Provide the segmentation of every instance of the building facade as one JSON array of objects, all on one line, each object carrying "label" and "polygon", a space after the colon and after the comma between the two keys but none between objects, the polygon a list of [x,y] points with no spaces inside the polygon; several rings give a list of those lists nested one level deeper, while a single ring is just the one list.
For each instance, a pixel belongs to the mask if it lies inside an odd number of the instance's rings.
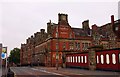
[{"label": "building facade", "polygon": [[63,63],[65,63],[65,54],[70,53],[74,53],[89,52],[89,47],[94,46],[102,46],[104,50],[105,49],[120,48],[120,39],[114,34],[113,29],[113,25],[114,27],[112,20],[114,21],[114,19],[115,18],[111,17],[111,22],[106,24],[99,27],[96,24],[92,25],[92,29],[90,29],[89,24],[89,20],[83,21],[82,24],[82,28],[75,28],[71,26],[70,25],[68,21],[68,15],[66,14],[58,14],[58,24],[54,23],[53,24],[50,20],[47,24],[47,32],[45,32],[45,29],[41,29],[40,32],[37,32],[32,36],[27,39],[25,44],[21,44],[20,61],[21,65],[39,65],[52,66],[56,66],[57,59],[58,61],[59,66],[62,66]]}]

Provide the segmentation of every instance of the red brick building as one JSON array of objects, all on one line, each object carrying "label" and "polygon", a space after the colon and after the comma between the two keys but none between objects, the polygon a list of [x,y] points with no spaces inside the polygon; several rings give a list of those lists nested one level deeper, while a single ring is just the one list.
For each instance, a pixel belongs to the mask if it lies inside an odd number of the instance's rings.
[{"label": "red brick building", "polygon": [[[51,21],[47,23],[47,31],[46,33],[44,29],[39,30],[41,31],[40,32],[34,33],[34,35],[30,37],[26,40],[26,44],[21,44],[20,61],[22,66],[23,65],[29,65],[27,64],[34,65],[32,64],[37,65],[54,66],[56,65],[56,60],[58,57],[59,66],[61,66],[65,61],[65,54],[70,53],[86,52],[90,50],[88,48],[92,46],[99,46],[97,45],[103,46],[104,49],[120,48],[120,39],[114,34],[113,30],[113,26],[112,24],[113,22],[108,23],[100,27],[99,27],[96,25],[92,25],[92,29],[89,28],[89,20],[84,21],[82,24],[82,28],[75,28],[71,27],[68,21],[68,15],[66,14],[58,14],[58,24],[52,23]],[[114,19],[112,18],[111,18],[112,20]]]}]

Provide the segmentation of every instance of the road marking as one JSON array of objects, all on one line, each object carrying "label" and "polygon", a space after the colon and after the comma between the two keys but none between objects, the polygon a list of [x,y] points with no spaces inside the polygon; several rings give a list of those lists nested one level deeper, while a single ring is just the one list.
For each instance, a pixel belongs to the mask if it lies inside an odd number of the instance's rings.
[{"label": "road marking", "polygon": [[[63,74],[65,74],[55,73],[55,72],[50,72],[45,70],[45,69],[42,69],[42,68],[41,69],[31,68],[32,70],[37,70],[37,71],[45,72],[45,73],[54,74],[54,75],[59,75],[64,77],[71,77]],[[75,75],[83,75],[83,74],[75,74]],[[74,73],[73,74],[74,74]]]},{"label": "road marking", "polygon": [[[60,75],[60,76],[69,77],[71,76],[64,75],[59,73],[50,72],[45,70],[45,69],[36,69],[36,68],[31,68],[32,70],[38,70],[38,71],[45,72],[45,73],[54,74],[54,75]],[[75,75],[83,75],[83,74],[75,74]],[[74,74],[74,73],[73,73]]]}]

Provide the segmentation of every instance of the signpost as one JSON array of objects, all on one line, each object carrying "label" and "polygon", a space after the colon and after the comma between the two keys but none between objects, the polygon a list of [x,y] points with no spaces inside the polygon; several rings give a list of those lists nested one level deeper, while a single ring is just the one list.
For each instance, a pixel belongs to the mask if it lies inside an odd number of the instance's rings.
[{"label": "signpost", "polygon": [[1,58],[4,59],[5,59],[5,73],[7,76],[7,47],[2,47],[2,51]]},{"label": "signpost", "polygon": [[[0,77],[2,76],[2,58],[0,57]],[[0,43],[0,55],[1,57],[2,51],[2,43]]]}]

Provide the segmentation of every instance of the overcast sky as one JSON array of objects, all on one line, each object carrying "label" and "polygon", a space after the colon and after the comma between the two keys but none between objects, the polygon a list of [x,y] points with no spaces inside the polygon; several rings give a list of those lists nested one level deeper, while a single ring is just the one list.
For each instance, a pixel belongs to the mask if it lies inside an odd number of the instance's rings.
[{"label": "overcast sky", "polygon": [[81,28],[82,26],[82,24],[81,24],[83,21],[88,19],[90,23],[90,26],[94,24],[96,24],[99,26],[103,25],[110,22],[111,19],[110,18],[111,15],[115,15],[115,19],[118,19],[118,1],[116,0],[112,0],[104,2],[104,1],[99,2],[91,1],[90,2],[84,1],[76,1],[78,0],[68,2],[68,0],[66,1],[57,2],[54,0],[51,2],[47,2],[47,0],[43,1],[33,0],[17,0],[19,1],[11,0],[5,0],[1,2],[0,7],[0,43],[3,43],[3,45],[8,47],[8,52],[14,48],[17,47],[21,48],[20,47],[21,43],[26,43],[26,39],[32,35],[36,32],[43,28],[46,29],[47,27],[47,23],[50,20],[55,23],[58,23],[58,13],[63,13],[68,14],[68,20],[69,24],[73,27]]}]

